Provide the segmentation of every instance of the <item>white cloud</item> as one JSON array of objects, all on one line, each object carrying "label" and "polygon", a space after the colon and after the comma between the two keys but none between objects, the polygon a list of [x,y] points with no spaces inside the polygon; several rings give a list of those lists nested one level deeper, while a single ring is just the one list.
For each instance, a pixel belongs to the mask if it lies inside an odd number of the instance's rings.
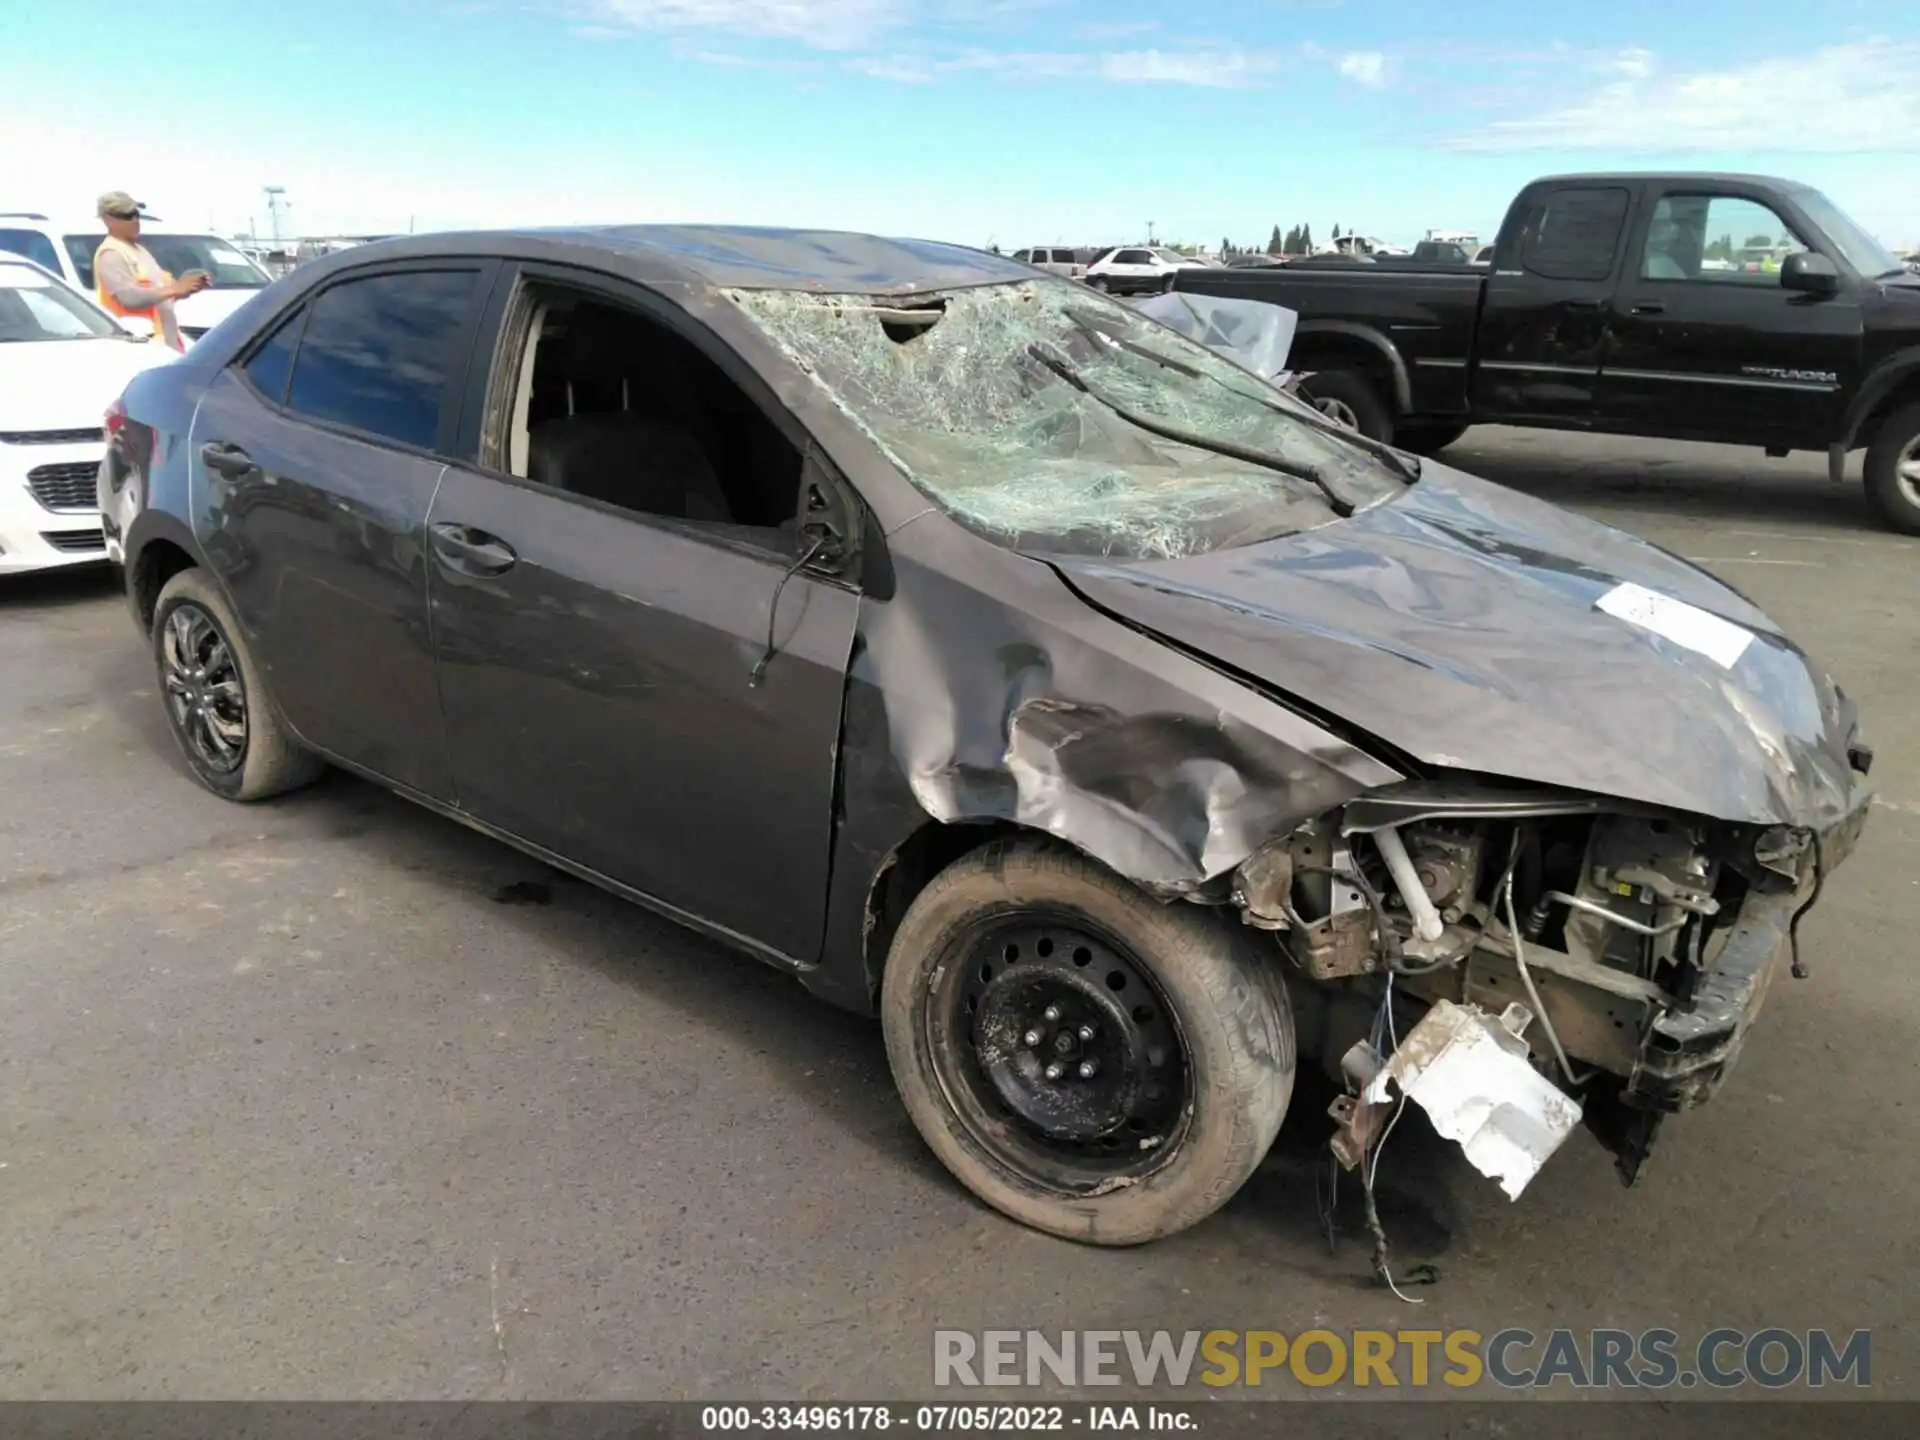
[{"label": "white cloud", "polygon": [[1117,83],[1140,84],[1164,83],[1217,88],[1233,88],[1250,84],[1279,68],[1278,57],[1258,52],[1197,50],[1191,51],[1147,50],[1107,54],[1099,57],[1098,73],[1103,78]]},{"label": "white cloud", "polygon": [[792,40],[825,49],[856,49],[901,26],[910,18],[904,0],[591,0],[587,8],[602,23],[649,30],[721,30],[737,35]]},{"label": "white cloud", "polygon": [[1646,80],[1652,76],[1656,68],[1656,57],[1652,51],[1638,47],[1630,47],[1599,62],[1598,68],[1604,72],[1619,75],[1631,80]]},{"label": "white cloud", "polygon": [[869,77],[909,84],[924,84],[936,79],[939,67],[924,58],[911,55],[876,56],[857,57],[846,61],[846,68]]},{"label": "white cloud", "polygon": [[1211,88],[1234,88],[1253,84],[1280,67],[1281,59],[1269,53],[1198,49],[1177,51],[1055,52],[1009,52],[976,48],[945,55],[903,54],[859,56],[846,60],[846,68],[860,74],[912,84],[926,83],[943,75],[984,72],[1021,80],[1093,80],[1126,85],[1181,85]]},{"label": "white cloud", "polygon": [[1527,117],[1497,121],[1448,141],[1449,148],[1488,151],[1542,149],[1647,152],[1920,152],[1920,88],[1913,79],[1920,66],[1920,44],[1873,39],[1716,71],[1667,72],[1645,51],[1623,51],[1606,66],[1615,77],[1580,102]]},{"label": "white cloud", "polygon": [[1340,75],[1363,86],[1374,88],[1381,86],[1386,79],[1387,59],[1382,53],[1374,51],[1356,51],[1343,54],[1338,61],[1337,70]]}]

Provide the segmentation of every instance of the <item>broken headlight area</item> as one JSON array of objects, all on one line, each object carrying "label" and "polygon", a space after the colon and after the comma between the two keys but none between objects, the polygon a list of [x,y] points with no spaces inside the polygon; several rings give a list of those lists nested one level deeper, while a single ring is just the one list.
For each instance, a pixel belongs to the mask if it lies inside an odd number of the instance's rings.
[{"label": "broken headlight area", "polygon": [[1408,790],[1366,796],[1263,847],[1233,872],[1230,898],[1247,924],[1273,932],[1303,999],[1302,1016],[1317,1014],[1322,1060],[1346,1081],[1348,1094],[1334,1105],[1336,1157],[1360,1167],[1398,1101],[1412,1097],[1476,1165],[1516,1195],[1579,1119],[1614,1153],[1622,1180],[1633,1183],[1662,1116],[1705,1102],[1736,1058],[1798,919],[1859,832],[1866,796],[1828,833],[1692,819],[1580,796]]}]

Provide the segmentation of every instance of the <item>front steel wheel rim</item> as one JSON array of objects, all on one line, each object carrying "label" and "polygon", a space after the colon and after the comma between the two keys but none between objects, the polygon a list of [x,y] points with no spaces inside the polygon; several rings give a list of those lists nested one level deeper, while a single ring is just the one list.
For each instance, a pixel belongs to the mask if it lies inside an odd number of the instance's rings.
[{"label": "front steel wheel rim", "polygon": [[174,607],[164,623],[162,641],[162,680],[171,719],[196,758],[210,770],[225,774],[237,770],[245,760],[248,732],[247,704],[243,680],[231,648],[211,616],[190,601]]},{"label": "front steel wheel rim", "polygon": [[1312,402],[1317,410],[1340,426],[1357,432],[1360,428],[1359,420],[1356,412],[1350,404],[1335,397],[1314,397]]},{"label": "front steel wheel rim", "polygon": [[1149,969],[1121,943],[1074,918],[1028,912],[978,925],[955,949],[953,974],[931,994],[926,1018],[937,1077],[951,1107],[978,1146],[1027,1183],[1058,1195],[1102,1193],[1117,1181],[1137,1180],[1167,1164],[1185,1136],[1193,1101],[1192,1066],[1178,1019]]},{"label": "front steel wheel rim", "polygon": [[1915,436],[1900,452],[1895,463],[1895,475],[1896,485],[1904,501],[1911,506],[1920,509],[1920,436]]}]

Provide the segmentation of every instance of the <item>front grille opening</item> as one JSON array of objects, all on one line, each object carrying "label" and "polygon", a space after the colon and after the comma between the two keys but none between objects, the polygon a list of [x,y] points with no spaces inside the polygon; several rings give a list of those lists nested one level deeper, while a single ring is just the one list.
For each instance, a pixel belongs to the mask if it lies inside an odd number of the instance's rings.
[{"label": "front grille opening", "polygon": [[77,530],[53,532],[42,532],[41,538],[54,549],[66,553],[104,552],[106,547],[104,531],[98,528],[87,530]]},{"label": "front grille opening", "polygon": [[87,512],[97,509],[97,481],[99,466],[95,461],[38,466],[28,472],[27,480],[30,491],[41,506],[54,512]]}]

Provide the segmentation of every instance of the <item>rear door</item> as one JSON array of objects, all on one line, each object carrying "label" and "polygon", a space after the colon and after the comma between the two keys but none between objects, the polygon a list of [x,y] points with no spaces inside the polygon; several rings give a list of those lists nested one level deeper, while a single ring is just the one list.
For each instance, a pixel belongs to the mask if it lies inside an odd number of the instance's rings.
[{"label": "rear door", "polygon": [[1471,406],[1476,420],[1584,427],[1595,418],[1601,367],[1608,335],[1609,304],[1622,256],[1633,192],[1628,185],[1599,183],[1537,188],[1522,198],[1499,241],[1494,272],[1486,279],[1475,351]]},{"label": "rear door", "polygon": [[442,473],[475,323],[491,277],[492,262],[449,261],[352,271],[325,284],[245,350],[210,384],[190,431],[196,522],[205,554],[230,596],[280,707],[303,740],[431,798],[448,799],[451,789],[428,624],[424,528],[429,504]]},{"label": "rear door", "polygon": [[1613,339],[1601,384],[1604,428],[1630,433],[1804,448],[1824,448],[1838,430],[1842,393],[1857,367],[1861,330],[1859,296],[1848,287],[1828,298],[1786,291],[1780,285],[1780,264],[1788,254],[1808,249],[1812,232],[1765,192],[1733,182],[1710,185],[1680,182],[1650,190],[1644,201],[1648,218],[1618,291]]}]

